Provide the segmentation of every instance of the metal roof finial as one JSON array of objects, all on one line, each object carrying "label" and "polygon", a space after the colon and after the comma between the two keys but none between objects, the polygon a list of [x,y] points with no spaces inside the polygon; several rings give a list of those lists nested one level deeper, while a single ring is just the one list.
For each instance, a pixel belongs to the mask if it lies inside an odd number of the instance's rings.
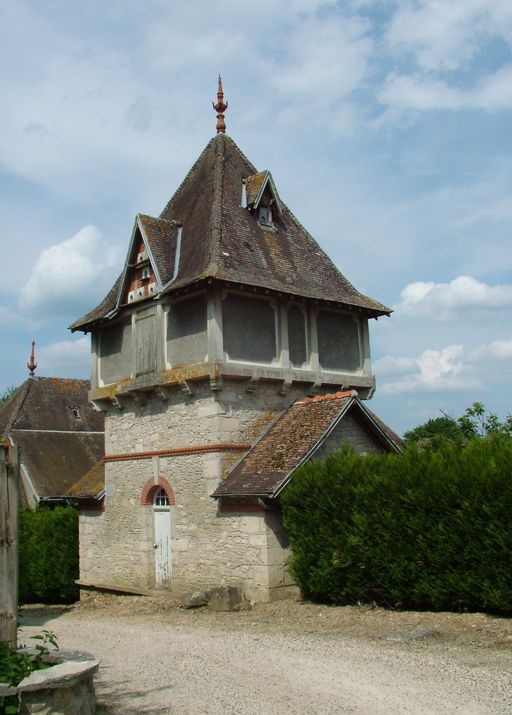
[{"label": "metal roof finial", "polygon": [[35,341],[32,341],[32,346],[31,355],[28,363],[27,364],[27,368],[30,370],[29,375],[30,377],[34,377],[35,373],[35,369],[37,368],[37,364],[35,361]]},{"label": "metal roof finial", "polygon": [[228,102],[224,103],[224,98],[222,84],[222,79],[219,73],[218,82],[217,102],[216,104],[212,102],[212,106],[217,113],[217,123],[216,125],[217,133],[225,133],[226,127],[224,117],[224,113],[228,107]]}]

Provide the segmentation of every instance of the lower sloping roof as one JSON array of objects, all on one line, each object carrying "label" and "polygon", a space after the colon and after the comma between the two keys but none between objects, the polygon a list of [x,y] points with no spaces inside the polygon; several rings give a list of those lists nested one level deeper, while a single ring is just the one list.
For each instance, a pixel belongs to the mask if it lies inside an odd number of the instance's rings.
[{"label": "lower sloping roof", "polygon": [[313,456],[336,426],[349,412],[357,415],[357,419],[373,434],[375,440],[387,451],[400,451],[402,447],[401,439],[388,427],[383,423],[359,400],[354,390],[302,399],[296,402],[281,415],[221,483],[212,495],[214,498],[242,496],[275,497],[288,481],[293,471],[301,464]]},{"label": "lower sloping roof", "polygon": [[66,498],[87,499],[93,499],[98,500],[102,498],[104,494],[105,480],[105,465],[103,460],[101,459],[92,466],[76,483],[72,485],[64,495]]},{"label": "lower sloping roof", "polygon": [[38,497],[53,498],[64,496],[71,487],[104,456],[104,437],[103,433],[11,430],[10,437],[14,444],[20,447],[22,464]]}]

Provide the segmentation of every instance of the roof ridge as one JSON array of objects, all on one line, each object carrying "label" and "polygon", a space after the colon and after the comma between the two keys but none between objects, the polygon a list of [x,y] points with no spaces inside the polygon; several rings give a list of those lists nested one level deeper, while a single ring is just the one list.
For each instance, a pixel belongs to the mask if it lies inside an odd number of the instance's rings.
[{"label": "roof ridge", "polygon": [[6,429],[5,431],[7,435],[11,431],[16,420],[19,415],[28,395],[31,386],[34,378],[27,378],[23,384],[19,386],[20,394],[16,396],[16,406],[11,416],[6,424]]},{"label": "roof ridge", "polygon": [[224,170],[225,160],[225,136],[221,133],[216,137],[214,170],[213,179],[213,193],[210,220],[210,228],[212,241],[210,254],[208,263],[210,272],[215,273],[218,267],[221,241],[222,237],[222,210]]},{"label": "roof ridge", "polygon": [[209,149],[211,145],[215,142],[219,135],[210,139],[208,143],[203,150],[197,159],[191,167],[182,181],[172,195],[158,217],[154,218],[164,218],[164,214],[169,210],[175,198],[179,193],[188,180],[190,176],[194,171],[203,158],[203,157]]},{"label": "roof ridge", "polygon": [[[230,142],[236,150],[237,150],[244,160],[255,173],[259,173],[257,169],[254,165],[231,137],[227,135],[224,135],[224,139]],[[266,171],[265,169],[261,171]]]},{"label": "roof ridge", "polygon": [[176,219],[172,219],[164,218],[160,216],[154,216],[140,212],[137,212],[136,217],[140,216],[141,217],[148,218],[155,221],[162,221],[167,223],[171,225],[179,224],[180,223]]},{"label": "roof ridge", "polygon": [[330,393],[321,395],[309,396],[295,402],[294,405],[307,404],[314,402],[343,398],[352,397],[357,397],[358,395],[357,390],[347,390],[345,391],[338,391],[335,393]]}]

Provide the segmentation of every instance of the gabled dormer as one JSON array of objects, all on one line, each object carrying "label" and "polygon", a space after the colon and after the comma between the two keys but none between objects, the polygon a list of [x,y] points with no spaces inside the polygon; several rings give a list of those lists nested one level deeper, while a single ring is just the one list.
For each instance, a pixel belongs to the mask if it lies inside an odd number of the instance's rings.
[{"label": "gabled dormer", "polygon": [[281,215],[282,211],[281,203],[271,173],[267,170],[246,177],[242,182],[242,196],[241,203],[242,207],[246,208],[254,214],[259,224],[263,227],[272,227],[275,220]]},{"label": "gabled dormer", "polygon": [[145,228],[144,216],[137,214],[122,277],[117,303],[117,307],[154,297],[162,290],[162,283]]}]

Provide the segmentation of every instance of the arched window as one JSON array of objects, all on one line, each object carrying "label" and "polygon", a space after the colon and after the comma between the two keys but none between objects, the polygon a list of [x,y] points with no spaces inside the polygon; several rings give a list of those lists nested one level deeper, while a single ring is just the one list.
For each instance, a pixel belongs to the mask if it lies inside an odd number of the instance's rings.
[{"label": "arched window", "polygon": [[155,492],[153,503],[155,507],[167,507],[170,505],[168,496],[166,492],[163,488],[161,488]]},{"label": "arched window", "polygon": [[171,507],[176,505],[175,495],[171,486],[165,477],[160,476],[156,485],[152,479],[147,481],[142,489],[140,503],[142,506],[165,507]]}]

